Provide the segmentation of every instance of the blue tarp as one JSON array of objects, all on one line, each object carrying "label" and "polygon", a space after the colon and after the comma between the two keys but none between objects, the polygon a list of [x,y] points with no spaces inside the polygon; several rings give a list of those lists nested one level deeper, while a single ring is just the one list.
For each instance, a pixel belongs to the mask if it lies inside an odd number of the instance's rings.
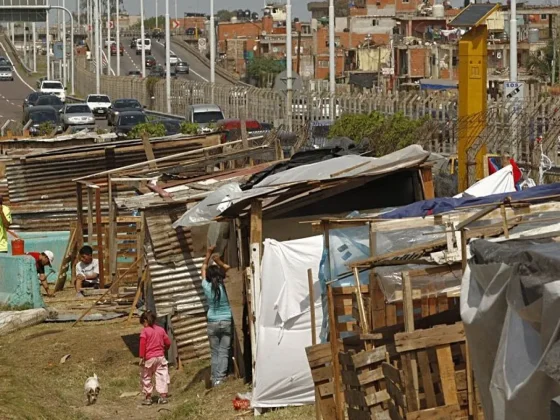
[{"label": "blue tarp", "polygon": [[444,90],[457,89],[458,85],[457,81],[444,79],[420,79],[420,90]]},{"label": "blue tarp", "polygon": [[544,201],[548,196],[560,195],[560,183],[555,183],[538,186],[517,192],[498,194],[476,198],[437,198],[418,202],[402,207],[381,215],[380,217],[386,219],[398,219],[412,217],[422,217],[439,214],[451,211],[461,207],[465,207],[478,206],[500,202],[507,197],[510,197],[512,201],[518,201],[531,200],[531,202],[538,202],[541,197]]}]

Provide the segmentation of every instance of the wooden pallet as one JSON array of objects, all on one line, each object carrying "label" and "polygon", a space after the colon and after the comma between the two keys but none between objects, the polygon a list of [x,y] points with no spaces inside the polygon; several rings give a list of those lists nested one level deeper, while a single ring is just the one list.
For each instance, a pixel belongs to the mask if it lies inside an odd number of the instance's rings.
[{"label": "wooden pallet", "polygon": [[463,326],[461,322],[451,325],[440,325],[429,329],[395,334],[395,347],[401,358],[392,364],[383,363],[382,368],[388,393],[391,397],[389,404],[389,413],[392,420],[421,420],[428,419],[435,420],[460,419],[472,417],[480,419],[473,377],[467,362],[466,340]]},{"label": "wooden pallet", "polygon": [[323,420],[337,420],[337,412],[334,394],[334,383],[331,346],[329,342],[307,347],[306,350],[308,360],[312,375],[313,382],[319,398],[316,404],[319,404],[320,410]]},{"label": "wooden pallet", "polygon": [[382,363],[387,360],[387,354],[385,346],[371,350],[363,351],[359,353],[351,352],[343,352],[339,353],[339,357],[341,368],[342,382],[344,386],[344,394],[347,408],[348,420],[368,420],[372,419],[385,420],[389,420],[389,415],[386,409],[386,403],[390,398],[384,384],[384,376],[382,370]]}]

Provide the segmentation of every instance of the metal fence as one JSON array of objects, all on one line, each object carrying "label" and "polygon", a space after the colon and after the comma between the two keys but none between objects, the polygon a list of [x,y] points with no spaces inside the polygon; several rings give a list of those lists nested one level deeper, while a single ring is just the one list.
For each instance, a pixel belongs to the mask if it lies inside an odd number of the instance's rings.
[{"label": "metal fence", "polygon": [[[395,92],[337,93],[334,101],[336,117],[349,113],[367,113],[375,111],[388,115],[400,112],[411,118],[429,117],[434,128],[417,141],[428,150],[441,153],[455,153],[458,135],[461,130],[467,130],[475,136],[468,141],[473,144],[470,160],[474,161],[474,154],[485,144],[489,153],[507,153],[518,158],[521,162],[534,168],[540,160],[540,145],[535,149],[535,141],[542,141],[543,152],[556,163],[560,130],[560,98],[534,90],[535,94],[531,94],[515,111],[507,100],[488,98],[488,112],[459,121],[457,109],[457,95],[449,92],[426,93],[421,91],[407,92]],[[176,79],[172,81],[171,92],[172,114],[186,116],[190,104],[214,103],[220,106],[227,118],[249,118],[273,124],[277,127],[286,126],[287,107],[285,93],[274,90],[232,85],[212,85],[207,83]],[[154,111],[166,112],[165,80],[101,76],[102,91],[113,98],[134,97]],[[292,109],[294,131],[304,132],[316,121],[329,119],[331,98],[328,92],[300,91],[294,93]],[[78,91],[83,94],[95,91],[95,75],[82,64],[78,66],[76,79]]]}]

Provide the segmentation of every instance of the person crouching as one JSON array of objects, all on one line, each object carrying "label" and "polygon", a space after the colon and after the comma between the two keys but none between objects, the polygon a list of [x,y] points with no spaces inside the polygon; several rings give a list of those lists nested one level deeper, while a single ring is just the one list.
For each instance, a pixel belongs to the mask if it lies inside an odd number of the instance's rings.
[{"label": "person crouching", "polygon": [[99,263],[97,258],[93,258],[93,250],[90,246],[84,245],[79,252],[79,261],[76,266],[76,274],[75,287],[78,298],[82,298],[83,294],[82,289],[85,287],[99,288]]},{"label": "person crouching", "polygon": [[155,384],[156,390],[159,394],[158,404],[167,404],[168,385],[170,381],[168,369],[168,363],[165,357],[165,351],[171,346],[171,342],[165,330],[156,324],[156,315],[150,311],[145,311],[140,318],[140,323],[144,327],[140,335],[140,351],[141,381],[142,391],[145,397],[141,405],[152,405],[152,396],[153,388],[152,377],[155,376]]}]

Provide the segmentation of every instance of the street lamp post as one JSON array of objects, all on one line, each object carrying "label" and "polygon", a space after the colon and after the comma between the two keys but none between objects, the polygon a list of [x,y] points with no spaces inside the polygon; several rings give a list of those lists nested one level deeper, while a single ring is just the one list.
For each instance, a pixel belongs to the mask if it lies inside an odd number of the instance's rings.
[{"label": "street lamp post", "polygon": [[[68,81],[67,57],[66,31],[66,19],[67,17],[65,13],[63,12],[61,16],[62,18],[62,28],[63,56],[63,62],[62,60],[63,68],[63,81],[65,86],[67,85]],[[65,0],[62,0],[62,5],[63,9],[66,9],[65,4]]]},{"label": "street lamp post", "polygon": [[116,51],[117,53],[116,57],[116,62],[117,76],[120,76],[120,7],[119,0],[115,0],[116,6]]},{"label": "street lamp post", "polygon": [[36,73],[37,71],[37,56],[36,37],[36,23],[32,21],[32,31],[33,51],[33,72]]},{"label": "street lamp post", "polygon": [[158,0],[155,0],[155,27],[158,28]]},{"label": "street lamp post", "polygon": [[215,40],[215,27],[214,4],[214,0],[211,0],[210,7],[210,80],[212,88],[212,104],[214,101],[214,96],[215,74],[216,49]]},{"label": "street lamp post", "polygon": [[167,113],[171,115],[171,85],[170,62],[170,27],[169,4],[169,0],[165,0],[165,26],[166,24],[165,33],[165,50],[166,72],[166,93]]},{"label": "street lamp post", "polygon": [[100,23],[100,0],[93,0],[95,9],[94,13],[95,27],[95,45],[96,67],[96,93],[100,95],[100,85],[101,63],[101,56],[100,51],[101,47],[100,42],[101,44]]},{"label": "street lamp post", "polygon": [[286,115],[288,126],[288,131],[292,132],[292,123],[293,84],[292,43],[292,19],[291,0],[288,0],[286,6],[286,52],[287,70],[286,74],[287,80]]},{"label": "street lamp post", "polygon": [[335,17],[334,0],[330,0],[329,7],[329,76],[330,94],[329,109],[330,119],[333,120],[335,119],[335,104],[336,82],[335,78],[336,74],[335,39]]},{"label": "street lamp post", "polygon": [[49,80],[51,79],[50,58],[50,28],[49,15],[50,11],[47,11],[46,16],[46,51],[47,73],[47,79]]},{"label": "street lamp post", "polygon": [[141,23],[141,58],[142,62],[141,66],[142,72],[142,77],[145,78],[146,76],[146,67],[145,58],[146,60],[145,51],[145,26],[144,21],[145,17],[144,16],[144,0],[140,0]]},{"label": "street lamp post", "polygon": [[107,0],[107,32],[107,75],[109,76],[111,72],[111,56],[110,52],[111,48],[111,42],[110,37],[111,33],[110,29],[111,11],[111,6],[110,8],[111,3],[110,0]]},{"label": "street lamp post", "polygon": [[27,61],[27,23],[25,22],[23,22],[23,36],[24,36],[23,40],[24,58],[24,63],[28,64]]}]

